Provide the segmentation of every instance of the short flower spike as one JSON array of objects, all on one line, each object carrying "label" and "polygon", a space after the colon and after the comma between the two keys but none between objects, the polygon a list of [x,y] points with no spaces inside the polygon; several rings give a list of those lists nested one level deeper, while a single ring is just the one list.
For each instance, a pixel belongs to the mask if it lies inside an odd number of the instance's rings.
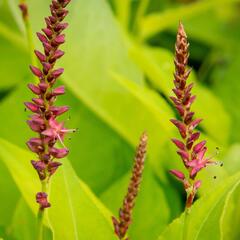
[{"label": "short flower spike", "polygon": [[128,238],[126,237],[129,226],[131,224],[132,220],[132,211],[134,207],[135,203],[142,177],[146,152],[148,138],[146,133],[143,133],[140,139],[140,142],[138,147],[136,151],[134,167],[133,166],[132,176],[128,187],[128,191],[123,201],[123,205],[121,209],[120,207],[119,214],[119,219],[112,217],[115,233],[118,237],[121,240],[128,240]]}]

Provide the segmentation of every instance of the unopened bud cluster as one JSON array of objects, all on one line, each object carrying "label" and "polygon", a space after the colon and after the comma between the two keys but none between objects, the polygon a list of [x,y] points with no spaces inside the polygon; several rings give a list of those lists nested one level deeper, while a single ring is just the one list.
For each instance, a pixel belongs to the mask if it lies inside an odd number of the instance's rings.
[{"label": "unopened bud cluster", "polygon": [[[40,41],[42,42],[44,51],[43,53],[35,49],[35,53],[42,67],[40,68],[34,66],[30,66],[31,71],[39,80],[39,84],[29,84],[28,88],[36,95],[31,102],[25,102],[25,106],[33,113],[27,122],[31,129],[38,134],[38,136],[30,139],[27,143],[30,150],[37,154],[38,158],[37,160],[32,160],[31,162],[38,174],[41,181],[48,181],[61,164],[61,163],[55,160],[60,159],[65,157],[69,151],[63,144],[64,137],[66,133],[76,131],[72,130],[66,129],[63,122],[58,122],[56,118],[70,109],[66,106],[56,106],[55,103],[57,96],[65,94],[65,86],[53,87],[57,80],[62,74],[64,70],[63,68],[55,68],[56,61],[64,55],[64,52],[59,49],[59,46],[65,42],[65,35],[61,32],[67,28],[68,24],[63,22],[64,18],[67,16],[68,12],[65,8],[71,0],[53,0],[50,6],[51,16],[45,18],[46,27],[42,29],[42,33],[38,32],[37,35]],[[36,200],[42,209],[50,206],[47,200],[47,194],[43,192],[37,193]],[[55,145],[59,141],[63,147],[58,149]]]},{"label": "unopened bud cluster", "polygon": [[112,216],[112,219],[116,235],[122,240],[128,240],[128,238],[126,238],[126,234],[130,224],[131,224],[132,218],[132,211],[134,207],[137,195],[139,190],[139,186],[141,182],[146,152],[148,138],[146,133],[142,133],[144,134],[141,136],[139,145],[136,152],[135,161],[132,173],[132,176],[128,187],[128,191],[123,201],[123,205],[121,209],[120,207],[119,214],[119,220]]}]

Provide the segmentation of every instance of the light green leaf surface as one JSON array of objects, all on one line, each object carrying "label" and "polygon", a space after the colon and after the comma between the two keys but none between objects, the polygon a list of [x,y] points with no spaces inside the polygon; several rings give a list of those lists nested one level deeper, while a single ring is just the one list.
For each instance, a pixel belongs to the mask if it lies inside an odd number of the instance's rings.
[{"label": "light green leaf surface", "polygon": [[142,20],[141,25],[141,37],[145,39],[150,37],[158,32],[170,27],[174,24],[178,24],[179,20],[183,20],[188,19],[194,16],[199,15],[209,10],[210,9],[216,9],[216,5],[219,8],[224,7],[229,4],[236,3],[234,2],[239,2],[239,0],[210,0],[206,1],[202,0],[204,1],[200,1],[189,4],[186,6],[182,6],[168,9],[161,13],[153,13],[147,16]]},{"label": "light green leaf surface", "polygon": [[[224,209],[229,207],[226,205],[226,201],[231,194],[236,191],[239,186],[240,182],[240,173],[233,176],[222,182],[222,184],[217,186],[212,192],[206,194],[193,205],[189,214],[183,213],[180,218],[176,219],[172,224],[170,224],[159,238],[159,240],[170,240],[175,239],[194,240],[211,239],[216,240],[221,239],[221,235],[220,226],[221,222],[220,220]],[[226,226],[222,226],[225,228],[231,226],[232,222],[226,222]]]},{"label": "light green leaf surface", "polygon": [[234,49],[234,51],[226,54],[222,55],[226,62],[226,66],[225,68],[220,64],[216,65],[215,69],[213,69],[212,75],[211,79],[213,83],[212,88],[216,94],[219,98],[224,99],[223,103],[232,119],[232,123],[230,131],[231,142],[240,142],[240,133],[239,135],[240,127],[240,113],[239,109],[240,103],[240,99],[238,94],[240,90],[240,87],[238,77],[239,73],[240,55],[240,47]]},{"label": "light green leaf surface", "polygon": [[[53,206],[48,211],[48,215],[49,223],[54,235],[54,239],[58,240],[63,239],[93,239],[106,240],[114,239],[113,232],[110,221],[110,214],[101,203],[91,192],[85,184],[77,178],[70,164],[66,158],[63,165],[52,179],[50,189],[50,200]],[[29,161],[33,156],[32,154],[17,147],[9,143],[2,139],[0,139],[0,157],[6,165],[11,173],[24,198],[32,210],[36,215],[37,207],[34,197],[37,191],[40,191],[40,182]]]}]

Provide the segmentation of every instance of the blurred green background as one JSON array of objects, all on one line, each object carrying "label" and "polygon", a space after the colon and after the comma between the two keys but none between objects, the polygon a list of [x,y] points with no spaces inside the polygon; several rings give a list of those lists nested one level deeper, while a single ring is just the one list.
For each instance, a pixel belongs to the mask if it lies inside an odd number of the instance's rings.
[{"label": "blurred green background", "polygon": [[[179,19],[183,22],[190,41],[190,66],[194,70],[189,81],[195,81],[194,93],[198,96],[193,108],[196,114],[205,120],[201,125],[202,137],[208,140],[209,156],[213,155],[217,146],[221,152],[216,158],[224,162],[224,167],[214,166],[207,169],[198,177],[204,181],[199,195],[210,193],[228,177],[240,170],[240,79],[240,1],[236,0],[114,0],[73,0],[69,7],[70,12],[67,20],[70,25],[66,33],[65,55],[58,64],[65,68],[65,73],[59,83],[67,85],[67,93],[58,99],[58,104],[65,104],[71,106],[71,111],[62,118],[66,120],[70,116],[67,126],[79,128],[77,133],[65,141],[70,150],[69,160],[78,177],[87,184],[100,201],[116,215],[126,190],[134,155],[134,150],[141,133],[146,130],[149,136],[148,156],[140,194],[134,212],[133,224],[129,233],[132,240],[146,240],[156,239],[168,224],[181,214],[184,208],[184,193],[180,184],[167,173],[170,168],[184,169],[175,151],[170,139],[179,135],[168,120],[177,114],[168,100],[171,93],[174,67],[173,62],[174,45]],[[34,203],[34,192],[28,192],[29,183],[24,180],[25,172],[14,165],[23,162],[30,165],[29,160],[16,152],[27,150],[25,144],[28,138],[35,135],[27,127],[26,122],[29,112],[25,112],[23,103],[33,97],[26,87],[27,83],[35,81],[30,73],[28,66],[31,62],[31,51],[17,0],[0,0],[0,161],[0,237],[7,239],[34,239],[33,213],[30,211],[28,199]],[[49,13],[48,5],[50,1],[27,0],[34,44],[37,49],[42,49],[34,33],[44,26],[43,18]],[[232,223],[232,231],[225,230],[226,239],[239,239],[239,228]],[[23,180],[13,177],[19,170]],[[67,236],[54,239],[78,239]],[[81,236],[83,240],[104,238],[88,238]],[[37,177],[32,168],[33,175],[36,183]],[[236,215],[236,219],[231,218],[234,223],[240,217]],[[49,211],[56,211],[53,206]]]}]

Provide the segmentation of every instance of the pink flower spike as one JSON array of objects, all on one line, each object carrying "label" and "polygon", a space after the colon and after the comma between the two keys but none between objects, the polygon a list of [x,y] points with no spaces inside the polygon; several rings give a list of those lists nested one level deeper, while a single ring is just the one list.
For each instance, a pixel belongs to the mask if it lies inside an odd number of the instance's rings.
[{"label": "pink flower spike", "polygon": [[41,70],[31,65],[30,64],[30,69],[34,75],[40,78],[42,77],[42,73]]},{"label": "pink flower spike", "polygon": [[31,111],[35,113],[38,113],[39,111],[39,106],[37,106],[37,105],[30,102],[26,102],[24,103],[27,108]]},{"label": "pink flower spike", "polygon": [[59,149],[55,148],[51,148],[49,152],[50,152],[50,153],[54,158],[58,158],[58,159],[66,157],[68,155],[69,151],[67,148]]},{"label": "pink flower spike", "polygon": [[185,150],[185,144],[179,140],[177,139],[172,139],[172,141],[179,149],[184,150]]},{"label": "pink flower spike", "polygon": [[185,179],[185,175],[180,171],[176,170],[170,170],[169,172],[179,179],[181,181]]}]

